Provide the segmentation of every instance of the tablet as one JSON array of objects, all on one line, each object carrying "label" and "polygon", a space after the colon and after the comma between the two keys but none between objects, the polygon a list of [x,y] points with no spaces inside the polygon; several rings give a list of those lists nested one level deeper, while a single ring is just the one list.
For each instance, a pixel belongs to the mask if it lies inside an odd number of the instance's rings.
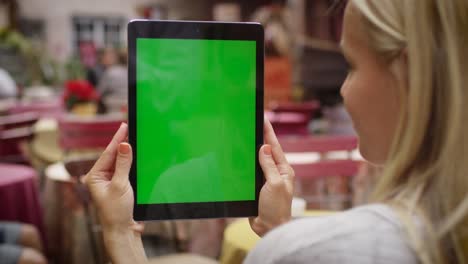
[{"label": "tablet", "polygon": [[134,219],[139,221],[153,220],[231,217],[257,216],[259,193],[264,179],[258,160],[258,151],[263,143],[263,85],[264,35],[262,25],[255,23],[230,23],[134,20],[128,24],[129,78],[129,141],[133,148],[133,162],[130,175],[130,181],[134,190]]}]

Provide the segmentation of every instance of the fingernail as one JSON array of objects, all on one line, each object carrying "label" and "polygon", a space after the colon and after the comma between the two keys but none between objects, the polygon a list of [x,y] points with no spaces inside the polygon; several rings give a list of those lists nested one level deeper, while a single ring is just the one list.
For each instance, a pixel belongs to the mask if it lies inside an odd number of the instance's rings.
[{"label": "fingernail", "polygon": [[272,153],[271,146],[269,145],[265,145],[264,150],[264,154],[270,156]]},{"label": "fingernail", "polygon": [[119,146],[118,150],[120,154],[125,155],[129,153],[130,151],[130,145],[127,143],[120,143]]}]

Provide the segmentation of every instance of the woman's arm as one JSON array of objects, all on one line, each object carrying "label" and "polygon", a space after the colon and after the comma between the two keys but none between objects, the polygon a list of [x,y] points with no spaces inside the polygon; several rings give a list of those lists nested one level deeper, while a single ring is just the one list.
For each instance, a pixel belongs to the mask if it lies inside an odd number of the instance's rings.
[{"label": "woman's arm", "polygon": [[109,255],[113,263],[130,263],[135,264],[146,263],[147,261],[141,239],[141,233],[144,228],[133,220],[133,212],[134,200],[133,191],[129,181],[129,173],[132,162],[132,150],[130,145],[125,143],[128,133],[128,128],[126,124],[122,124],[112,140],[88,174],[83,179],[89,190],[93,201],[96,207],[101,224],[103,228],[104,242]]},{"label": "woman's arm", "polygon": [[136,231],[128,229],[124,230],[113,230],[104,228],[103,232],[106,249],[113,263],[131,263],[135,264],[146,263],[147,261],[142,242],[140,233]]}]

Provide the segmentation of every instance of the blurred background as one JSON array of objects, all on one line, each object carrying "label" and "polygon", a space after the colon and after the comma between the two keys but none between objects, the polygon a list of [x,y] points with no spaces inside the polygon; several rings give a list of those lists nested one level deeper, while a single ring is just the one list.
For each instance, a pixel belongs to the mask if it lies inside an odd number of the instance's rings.
[{"label": "blurred background", "polygon": [[[265,115],[272,123],[287,156],[297,175],[292,217],[300,217],[327,214],[365,203],[379,169],[365,163],[357,149],[357,140],[350,119],[343,106],[339,91],[347,73],[347,65],[339,49],[345,1],[325,0],[198,0],[194,1],[166,0],[0,0],[0,247],[7,242],[2,241],[2,225],[8,221],[30,229],[29,239],[40,241],[33,248],[50,263],[107,263],[108,259],[103,248],[101,229],[87,191],[77,179],[86,173],[121,123],[127,119],[127,75],[126,26],[129,20],[138,18],[155,19],[223,21],[255,21],[265,26]],[[213,220],[174,221],[147,223],[143,238],[147,255],[154,259],[154,263],[240,263],[259,239],[250,229],[246,219],[217,219]],[[19,247],[32,247],[28,243]]]}]

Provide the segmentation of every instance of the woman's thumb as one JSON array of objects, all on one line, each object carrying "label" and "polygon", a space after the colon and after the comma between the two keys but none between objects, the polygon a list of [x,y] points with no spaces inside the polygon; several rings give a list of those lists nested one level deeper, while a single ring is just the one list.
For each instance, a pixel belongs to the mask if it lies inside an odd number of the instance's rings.
[{"label": "woman's thumb", "polygon": [[120,143],[118,147],[118,152],[116,160],[114,175],[113,174],[112,180],[113,184],[114,182],[119,186],[125,186],[129,178],[129,174],[132,162],[132,151],[131,146],[127,143]]}]

